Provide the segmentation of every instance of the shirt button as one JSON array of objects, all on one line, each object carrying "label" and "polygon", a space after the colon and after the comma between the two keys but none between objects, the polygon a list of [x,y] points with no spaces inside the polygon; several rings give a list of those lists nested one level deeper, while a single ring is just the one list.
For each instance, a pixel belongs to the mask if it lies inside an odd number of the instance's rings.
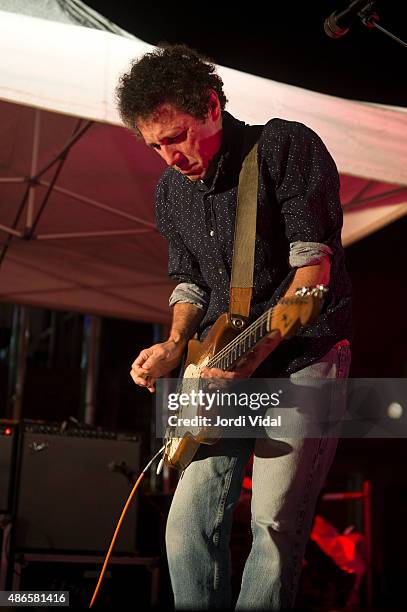
[{"label": "shirt button", "polygon": [[222,268],[218,268],[218,273],[221,274],[222,274]]},{"label": "shirt button", "polygon": [[209,232],[211,237],[213,237],[215,233],[214,230],[210,230],[210,232]]}]

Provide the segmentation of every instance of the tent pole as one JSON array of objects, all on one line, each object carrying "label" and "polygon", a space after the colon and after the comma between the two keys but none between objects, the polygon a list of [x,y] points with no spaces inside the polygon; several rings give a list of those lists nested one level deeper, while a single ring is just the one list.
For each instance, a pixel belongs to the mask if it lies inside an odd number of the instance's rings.
[{"label": "tent pole", "polygon": [[78,122],[70,139],[64,146],[57,155],[50,160],[45,166],[32,177],[38,183],[40,178],[53,166],[59,161],[63,158],[67,157],[68,154],[72,148],[76,143],[86,132],[93,124],[93,121],[87,121],[85,125],[82,125],[83,121],[81,118]]},{"label": "tent pole", "polygon": [[[34,120],[33,141],[32,152],[30,176],[31,181],[35,176],[37,171],[40,137],[41,115],[40,108],[35,110]],[[26,232],[28,233],[31,229],[33,222],[35,195],[35,183],[30,182],[28,198],[26,220]]]},{"label": "tent pole", "polygon": [[85,315],[83,319],[83,335],[82,362],[82,367],[84,374],[84,390],[83,421],[88,425],[95,425],[96,417],[96,393],[98,373],[99,359],[100,337],[101,321],[100,317]]},{"label": "tent pole", "polygon": [[[18,209],[11,228],[10,229],[15,230],[17,226],[22,213],[23,213],[27,200],[29,192],[29,187],[27,187],[25,191],[24,195]],[[3,247],[0,253],[0,266],[1,266],[12,240],[12,233],[8,232],[9,234],[3,244]]]},{"label": "tent pole", "polygon": [[[87,122],[85,126],[81,127],[82,120],[79,121],[73,135],[68,143],[55,159],[51,160],[46,166],[39,171],[37,171],[39,140],[39,117],[34,134],[34,148],[32,164],[32,171],[29,181],[29,194],[31,197],[27,211],[27,219],[24,238],[29,239],[33,238],[34,233],[54,188],[55,184],[71,150],[74,145],[91,126],[93,122]],[[55,164],[56,168],[51,182],[47,184],[47,191],[39,208],[34,218],[34,203],[35,187],[40,183],[39,178]]]},{"label": "tent pole", "polygon": [[[154,230],[147,228],[138,228],[140,229],[118,230],[113,230],[82,232],[78,232],[46,234],[40,234],[36,235],[36,240],[45,240],[72,239],[92,237],[118,236],[122,236],[143,234],[148,232],[152,232]],[[7,227],[4,231],[11,231]],[[2,229],[1,223],[0,225],[0,229]]]},{"label": "tent pole", "polygon": [[[68,196],[76,200],[112,214],[117,217],[127,219],[138,223],[141,225],[153,230],[157,231],[155,223],[141,218],[104,204],[93,199],[79,194],[70,190],[54,185],[53,190],[58,193]],[[40,179],[37,183],[45,187],[49,187],[51,182]]]},{"label": "tent pole", "polygon": [[26,360],[28,347],[29,333],[29,315],[28,308],[24,306],[15,305],[13,311],[12,331],[11,333],[9,353],[10,357],[9,362],[9,384],[8,389],[9,391],[8,416],[14,420],[20,420],[22,416],[23,398],[24,386],[26,370]]},{"label": "tent pole", "polygon": [[343,204],[343,209],[346,213],[347,211],[356,209],[369,203],[376,202],[382,199],[384,199],[405,193],[407,194],[407,187],[401,187],[396,189],[384,192],[378,194],[363,198],[358,195],[354,198],[348,202]]},{"label": "tent pole", "polygon": [[12,228],[0,224],[0,229],[6,233],[10,234],[11,236],[15,236],[21,238],[23,237],[23,233]]},{"label": "tent pole", "polygon": [[0,184],[19,183],[25,183],[27,179],[25,178],[27,177],[0,177]]}]

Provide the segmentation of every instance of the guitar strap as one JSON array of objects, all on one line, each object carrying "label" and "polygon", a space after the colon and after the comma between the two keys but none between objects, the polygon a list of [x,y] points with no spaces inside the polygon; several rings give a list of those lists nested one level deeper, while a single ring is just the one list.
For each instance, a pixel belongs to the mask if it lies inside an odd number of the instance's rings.
[{"label": "guitar strap", "polygon": [[245,126],[243,153],[244,158],[239,176],[235,225],[233,255],[230,288],[229,312],[233,326],[241,329],[249,316],[253,287],[253,281],[255,246],[258,186],[258,163],[257,158],[258,142],[263,126]]}]

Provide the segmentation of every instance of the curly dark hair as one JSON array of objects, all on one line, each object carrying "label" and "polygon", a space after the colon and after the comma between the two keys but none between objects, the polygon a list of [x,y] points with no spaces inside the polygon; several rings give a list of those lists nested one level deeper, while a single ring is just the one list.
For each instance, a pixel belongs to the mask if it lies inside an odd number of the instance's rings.
[{"label": "curly dark hair", "polygon": [[214,90],[218,96],[223,111],[227,100],[223,90],[223,81],[216,73],[215,65],[207,58],[185,45],[171,45],[163,44],[155,50],[134,61],[129,72],[122,75],[116,90],[118,101],[118,107],[122,121],[126,126],[140,135],[136,125],[136,119],[146,119],[152,115],[159,105],[166,103],[171,103],[178,109],[200,119],[204,119],[208,111],[210,90]]}]

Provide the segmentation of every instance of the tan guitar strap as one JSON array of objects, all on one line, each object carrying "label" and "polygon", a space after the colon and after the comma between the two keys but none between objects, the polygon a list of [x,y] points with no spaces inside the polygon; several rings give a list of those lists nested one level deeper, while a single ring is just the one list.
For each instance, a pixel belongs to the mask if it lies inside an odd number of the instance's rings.
[{"label": "tan guitar strap", "polygon": [[253,280],[256,230],[258,185],[258,164],[257,157],[259,130],[263,126],[245,126],[245,150],[249,150],[243,161],[242,167],[239,175],[234,240],[230,293],[229,311],[233,324],[237,327],[242,327],[249,314],[253,288]]}]

